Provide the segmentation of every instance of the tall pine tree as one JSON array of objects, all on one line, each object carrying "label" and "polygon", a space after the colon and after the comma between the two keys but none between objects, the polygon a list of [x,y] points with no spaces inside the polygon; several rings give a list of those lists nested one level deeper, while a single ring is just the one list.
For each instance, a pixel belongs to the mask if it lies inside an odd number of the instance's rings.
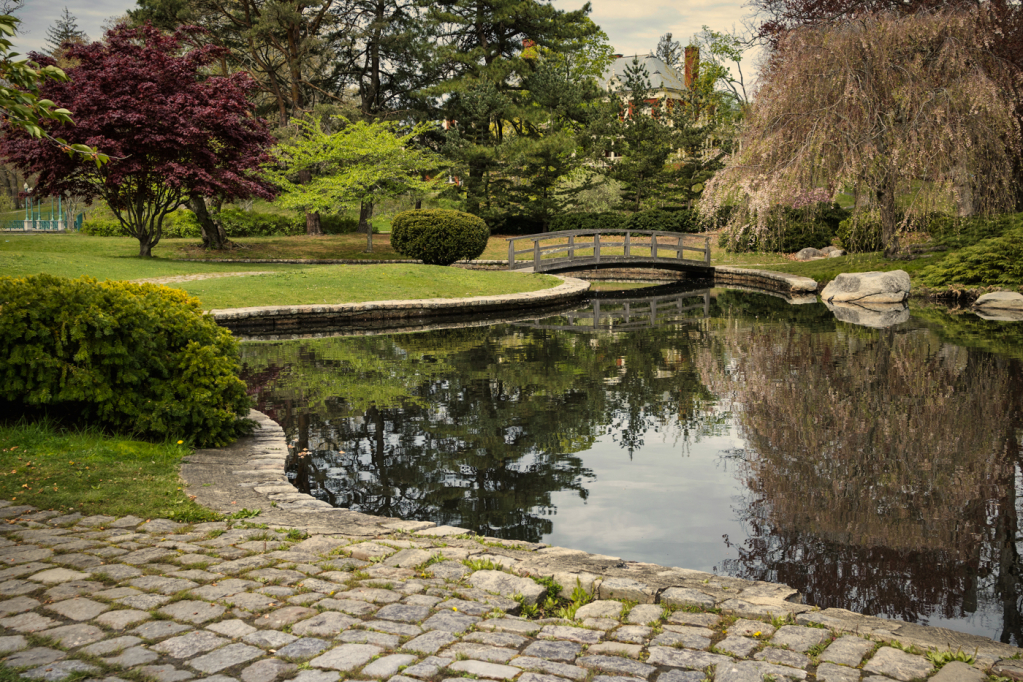
[{"label": "tall pine tree", "polygon": [[70,13],[66,5],[61,15],[56,22],[46,30],[46,44],[48,53],[56,57],[58,53],[66,43],[83,43],[88,41],[86,33],[79,29],[76,17]]}]

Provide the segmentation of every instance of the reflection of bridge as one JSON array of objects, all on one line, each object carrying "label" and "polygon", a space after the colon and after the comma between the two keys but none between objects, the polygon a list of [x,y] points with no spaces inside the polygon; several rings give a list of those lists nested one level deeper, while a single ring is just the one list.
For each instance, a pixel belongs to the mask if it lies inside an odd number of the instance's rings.
[{"label": "reflection of bridge", "polygon": [[[709,317],[710,299],[710,289],[700,290],[654,296],[627,298],[592,299],[588,306],[547,318],[525,325],[537,329],[575,331],[627,331],[651,328],[662,325],[676,323],[688,323]],[[563,323],[551,323],[560,319]]]},{"label": "reflection of bridge", "polygon": [[[583,269],[598,269],[632,267],[668,269],[711,274],[709,236],[647,230],[575,230],[522,236],[509,239],[508,254],[508,270],[530,269],[534,272],[560,272]],[[528,248],[516,248],[523,242],[528,243]]]}]

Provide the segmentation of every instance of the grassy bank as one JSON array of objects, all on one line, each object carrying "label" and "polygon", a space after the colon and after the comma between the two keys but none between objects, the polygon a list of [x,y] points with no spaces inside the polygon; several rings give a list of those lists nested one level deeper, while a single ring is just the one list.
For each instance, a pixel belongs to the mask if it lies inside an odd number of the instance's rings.
[{"label": "grassy bank", "polygon": [[552,276],[503,272],[472,271],[449,267],[395,264],[396,265],[302,266],[265,275],[211,279],[169,284],[184,289],[201,300],[206,308],[229,308],[253,306],[326,304],[408,299],[452,298],[494,295],[534,291],[554,287],[562,282]]},{"label": "grassy bank", "polygon": [[[100,279],[132,280],[210,274],[261,272],[268,274],[167,283],[198,296],[206,308],[246,307],[251,306],[361,302],[376,300],[447,298],[529,292],[556,286],[559,282],[554,277],[503,272],[469,271],[456,268],[405,264],[384,265],[326,266],[278,264],[194,263],[162,257],[138,259],[134,240],[112,237],[91,237],[80,235],[0,235],[0,274],[17,277],[43,273],[71,277],[87,275]],[[253,238],[254,242],[278,243],[285,246],[310,240],[326,243],[344,242],[348,236],[319,238]],[[165,253],[172,252],[175,243],[184,248],[195,242],[186,240],[168,240]]]},{"label": "grassy bank", "polygon": [[84,515],[101,514],[120,516],[131,514],[144,518],[170,518],[183,521],[205,521],[218,519],[217,513],[194,504],[182,490],[178,469],[182,457],[191,451],[184,443],[157,444],[104,435],[96,431],[66,431],[47,423],[37,423],[0,425],[0,498],[62,512],[78,511]]}]

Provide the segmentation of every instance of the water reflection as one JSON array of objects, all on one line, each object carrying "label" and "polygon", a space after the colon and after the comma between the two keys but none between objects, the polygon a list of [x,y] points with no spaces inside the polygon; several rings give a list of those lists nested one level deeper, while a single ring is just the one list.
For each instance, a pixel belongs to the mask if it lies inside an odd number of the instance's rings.
[{"label": "water reflection", "polygon": [[[262,409],[284,425],[290,437],[311,456],[291,462],[296,482],[324,500],[369,512],[461,526],[498,537],[553,541],[630,558],[788,583],[814,603],[978,632],[1006,641],[1021,642],[1018,506],[1023,398],[1017,332],[933,310],[915,311],[912,321],[881,331],[839,323],[823,305],[794,306],[760,294],[691,292],[654,311],[635,302],[605,301],[582,310],[529,324],[387,336],[243,345],[249,379]],[[646,328],[623,331],[627,319]]]}]

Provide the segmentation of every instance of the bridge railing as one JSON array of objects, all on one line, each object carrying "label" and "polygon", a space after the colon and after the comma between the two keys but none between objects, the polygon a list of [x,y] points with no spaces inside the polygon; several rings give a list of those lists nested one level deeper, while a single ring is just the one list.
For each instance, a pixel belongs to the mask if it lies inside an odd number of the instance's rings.
[{"label": "bridge railing", "polygon": [[[641,260],[671,264],[710,265],[710,238],[704,235],[650,230],[574,230],[522,236],[510,238],[508,244],[508,269],[533,268],[534,272],[563,268],[572,265],[626,264]],[[518,248],[521,243],[528,243],[528,248]],[[686,252],[692,253],[695,257],[687,258]]]}]

